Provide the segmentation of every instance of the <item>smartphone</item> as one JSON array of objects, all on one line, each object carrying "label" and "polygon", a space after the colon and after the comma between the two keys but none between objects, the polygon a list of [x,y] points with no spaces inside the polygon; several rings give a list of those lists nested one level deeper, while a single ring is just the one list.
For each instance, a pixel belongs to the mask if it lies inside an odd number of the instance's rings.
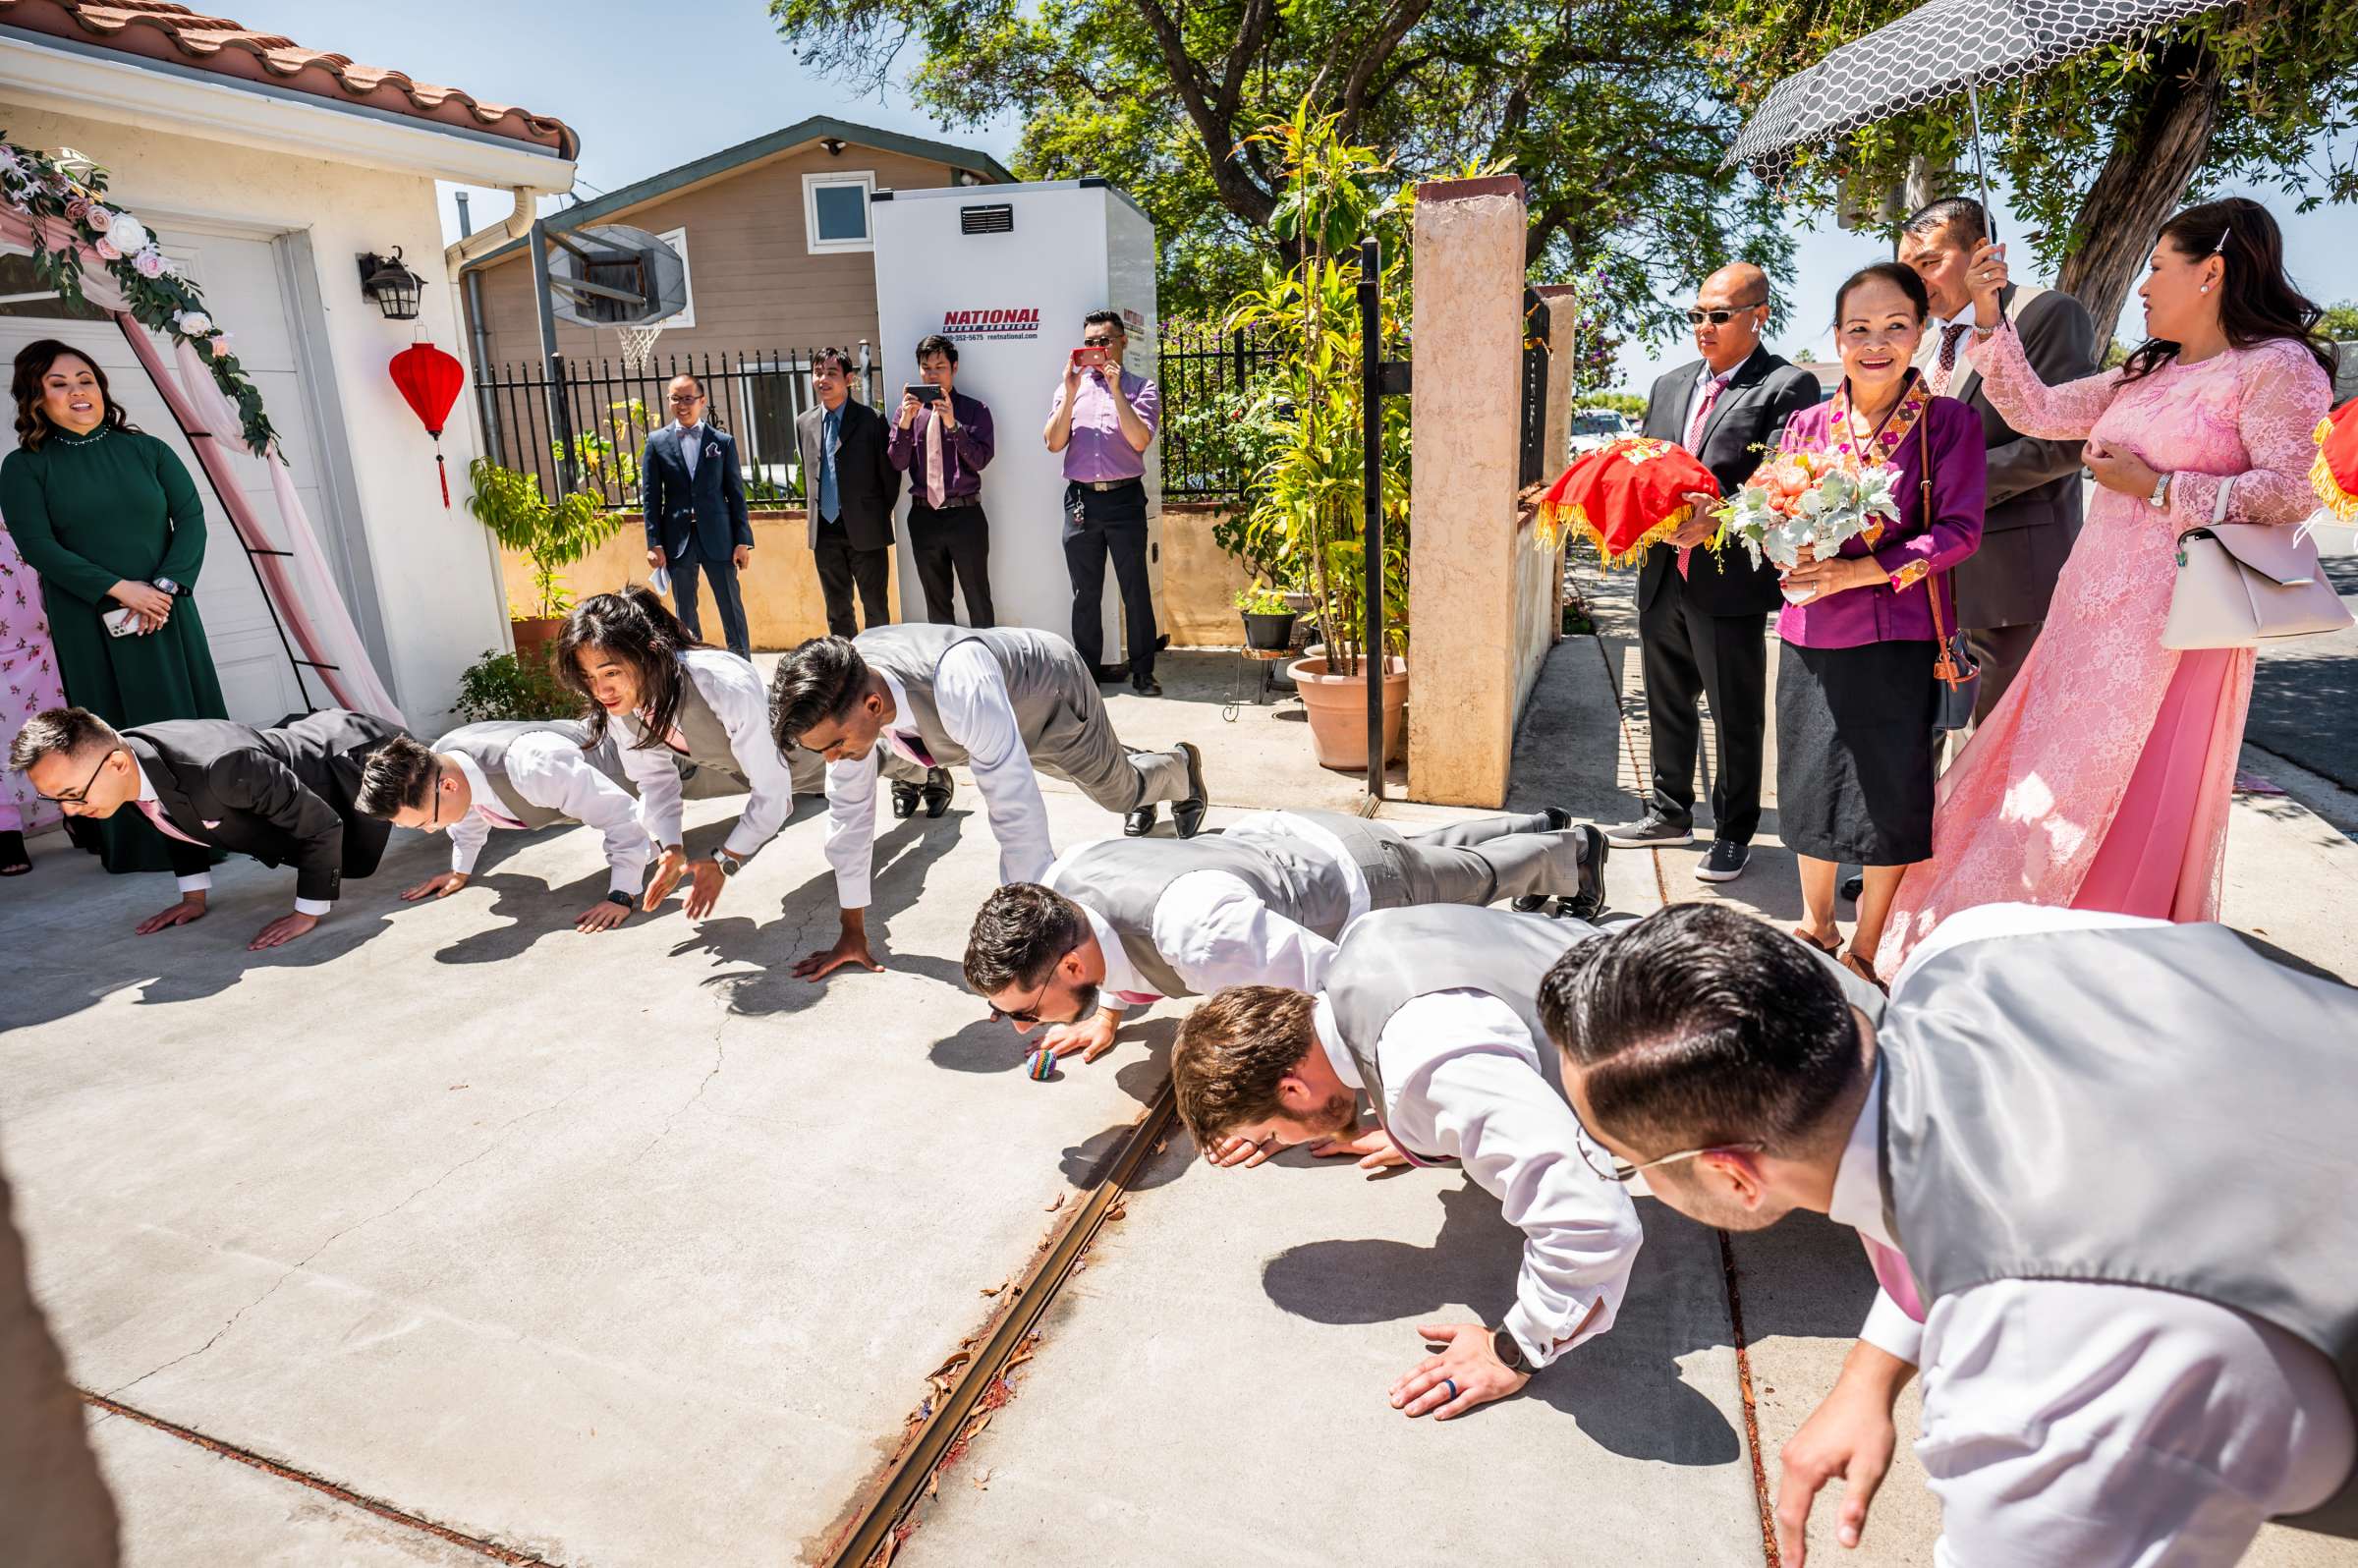
[{"label": "smartphone", "polygon": [[942,398],[942,390],[939,386],[931,384],[905,384],[904,394],[922,404],[931,405],[940,402]]},{"label": "smartphone", "polygon": [[105,613],[101,618],[111,637],[121,637],[133,634],[138,626],[137,612],[127,605]]},{"label": "smartphone", "polygon": [[1072,363],[1084,369],[1102,368],[1110,364],[1109,352],[1103,345],[1086,345],[1073,350],[1071,356]]}]

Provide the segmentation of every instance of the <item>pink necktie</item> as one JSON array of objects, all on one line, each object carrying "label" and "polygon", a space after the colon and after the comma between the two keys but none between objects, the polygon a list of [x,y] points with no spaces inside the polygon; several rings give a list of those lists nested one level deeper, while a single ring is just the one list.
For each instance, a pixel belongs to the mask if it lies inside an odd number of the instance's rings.
[{"label": "pink necktie", "polygon": [[1959,340],[1969,328],[1969,323],[1957,322],[1943,328],[1942,338],[1931,383],[1931,390],[1936,397],[1945,395],[1956,364]]},{"label": "pink necktie", "polygon": [[928,506],[937,510],[941,508],[945,499],[941,427],[938,414],[928,411],[926,420],[926,493]]},{"label": "pink necktie", "polygon": [[[1702,402],[1692,420],[1684,445],[1690,453],[1700,457],[1700,448],[1706,425],[1718,398],[1726,383],[1726,375],[1715,377],[1707,385]],[[1677,553],[1677,570],[1683,579],[1689,575],[1693,546],[1681,546]]]},{"label": "pink necktie", "polygon": [[163,833],[171,839],[206,848],[202,841],[194,838],[174,826],[162,812],[159,803],[142,799],[137,802],[138,809]]},{"label": "pink necktie", "polygon": [[1926,1320],[1926,1312],[1911,1272],[1903,1256],[1894,1250],[1861,1233],[1860,1238],[1866,1250],[1879,1284],[1897,1306],[1914,1321],[1921,1323]]},{"label": "pink necktie", "polygon": [[893,731],[891,736],[913,759],[921,765],[930,768],[936,765],[928,750],[924,744],[920,735]]},{"label": "pink necktie", "polygon": [[525,825],[522,821],[493,811],[477,803],[474,810],[495,826],[513,829],[521,829]]},{"label": "pink necktie", "polygon": [[1150,1005],[1162,999],[1158,993],[1148,993],[1125,991],[1117,991],[1113,993],[1115,999],[1130,1007],[1140,1007]]}]

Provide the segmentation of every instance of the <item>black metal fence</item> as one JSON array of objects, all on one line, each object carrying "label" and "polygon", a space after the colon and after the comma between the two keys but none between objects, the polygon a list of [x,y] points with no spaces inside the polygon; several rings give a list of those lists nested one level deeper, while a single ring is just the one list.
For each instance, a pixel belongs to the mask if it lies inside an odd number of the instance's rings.
[{"label": "black metal fence", "polygon": [[1243,390],[1260,370],[1281,360],[1284,352],[1268,334],[1184,322],[1164,322],[1160,335],[1157,375],[1162,417],[1161,485],[1165,498],[1198,500],[1241,498],[1251,478],[1230,427],[1217,414],[1222,396]]}]

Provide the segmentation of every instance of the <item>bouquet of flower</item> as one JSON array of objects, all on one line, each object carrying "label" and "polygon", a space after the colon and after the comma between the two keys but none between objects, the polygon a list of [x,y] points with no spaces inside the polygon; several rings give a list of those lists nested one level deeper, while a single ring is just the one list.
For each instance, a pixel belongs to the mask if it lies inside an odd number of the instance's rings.
[{"label": "bouquet of flower", "polygon": [[1764,556],[1786,572],[1800,564],[1800,550],[1807,545],[1819,559],[1830,556],[1851,537],[1864,535],[1872,545],[1881,536],[1884,520],[1899,521],[1895,470],[1881,464],[1865,464],[1849,454],[1799,451],[1780,454],[1764,464],[1730,500],[1714,512],[1722,527],[1712,547],[1723,548],[1730,537],[1745,547],[1756,567]]}]

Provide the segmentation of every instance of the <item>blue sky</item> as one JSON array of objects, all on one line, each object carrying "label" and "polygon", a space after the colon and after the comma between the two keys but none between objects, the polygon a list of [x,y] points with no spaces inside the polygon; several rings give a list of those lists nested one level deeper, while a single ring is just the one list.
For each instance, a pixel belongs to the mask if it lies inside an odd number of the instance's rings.
[{"label": "blue sky", "polygon": [[[1007,161],[1019,133],[1015,121],[946,132],[914,110],[897,90],[877,99],[805,70],[772,28],[760,0],[741,0],[669,10],[619,0],[573,0],[561,10],[491,0],[407,0],[397,8],[355,0],[233,0],[225,8],[250,28],[281,31],[303,43],[567,120],[582,137],[582,193],[594,196],[816,113],[970,145]],[[2290,268],[2307,292],[2323,301],[2358,297],[2358,207],[2325,207],[2301,217],[2282,196],[2256,190],[2240,192],[2270,202],[2286,226]],[[1851,268],[1884,253],[1873,240],[1836,230],[1828,217],[1799,239],[1791,325],[1771,345],[1794,355],[1825,344],[1833,287]],[[1628,346],[1621,357],[1626,387],[1642,392],[1659,368],[1694,356],[1684,341]],[[477,226],[504,218],[510,201],[505,192],[480,192],[473,202]],[[2132,298],[2119,334],[2133,341],[2142,320]],[[452,187],[443,198],[446,233],[457,235]]]}]

